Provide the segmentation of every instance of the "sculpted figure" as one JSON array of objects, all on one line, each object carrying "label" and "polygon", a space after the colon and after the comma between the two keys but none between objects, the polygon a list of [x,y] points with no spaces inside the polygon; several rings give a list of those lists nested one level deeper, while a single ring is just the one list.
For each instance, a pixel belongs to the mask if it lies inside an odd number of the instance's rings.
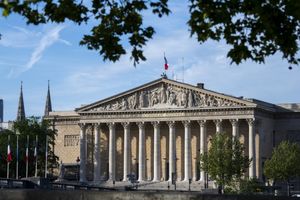
[{"label": "sculpted figure", "polygon": [[187,105],[187,95],[185,91],[180,91],[179,95],[180,93],[179,97],[181,98],[177,100],[179,100],[179,106],[181,106],[186,107]]},{"label": "sculpted figure", "polygon": [[188,107],[193,107],[194,106],[193,101],[193,95],[192,91],[189,91],[188,96]]},{"label": "sculpted figure", "polygon": [[145,105],[144,98],[145,100],[145,92],[143,91],[141,91],[139,98],[140,108],[144,107]]},{"label": "sculpted figure", "polygon": [[138,95],[139,94],[135,93],[132,98],[132,109],[136,109],[138,105],[136,104],[138,104],[137,99],[138,101]]},{"label": "sculpted figure", "polygon": [[151,91],[148,91],[147,94],[147,107],[151,107]]},{"label": "sculpted figure", "polygon": [[169,86],[168,85],[166,92],[166,102],[169,103],[169,99],[172,88]]},{"label": "sculpted figure", "polygon": [[217,106],[226,106],[223,99],[217,99]]},{"label": "sculpted figure", "polygon": [[159,98],[160,98],[159,94],[155,92],[154,95],[152,102],[153,100],[153,104],[152,105],[158,104],[160,102]]},{"label": "sculpted figure", "polygon": [[171,94],[170,92],[169,101],[170,106],[171,105],[176,104],[176,96],[174,92],[172,92]]},{"label": "sculpted figure", "polygon": [[167,97],[166,91],[164,85],[162,84],[160,91],[160,103],[166,103]]},{"label": "sculpted figure", "polygon": [[111,104],[108,104],[105,109],[106,110],[110,110],[111,108]]},{"label": "sculpted figure", "polygon": [[212,106],[212,101],[211,96],[210,96],[206,94],[205,97],[205,102],[206,106]]},{"label": "sculpted figure", "polygon": [[124,98],[122,99],[121,108],[123,110],[127,110],[128,108],[128,103],[126,99]]}]

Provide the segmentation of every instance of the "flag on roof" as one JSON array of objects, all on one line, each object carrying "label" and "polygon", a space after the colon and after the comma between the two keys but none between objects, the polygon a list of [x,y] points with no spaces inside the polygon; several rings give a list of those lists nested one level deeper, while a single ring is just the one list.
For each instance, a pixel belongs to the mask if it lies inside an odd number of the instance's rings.
[{"label": "flag on roof", "polygon": [[166,58],[164,54],[164,59],[165,63],[164,66],[165,70],[168,70],[169,65],[168,64],[167,58]]}]

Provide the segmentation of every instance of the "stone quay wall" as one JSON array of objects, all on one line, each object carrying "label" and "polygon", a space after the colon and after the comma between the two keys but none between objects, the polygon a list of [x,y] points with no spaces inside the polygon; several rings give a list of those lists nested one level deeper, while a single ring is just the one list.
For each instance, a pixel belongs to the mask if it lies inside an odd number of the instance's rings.
[{"label": "stone quay wall", "polygon": [[72,190],[60,190],[22,189],[0,189],[0,199],[3,200],[62,200],[253,200],[251,199],[260,200],[278,200],[295,199],[282,196],[275,197],[273,196],[268,196],[258,195],[254,196],[250,195],[221,195],[205,194],[197,192],[179,192],[157,191],[94,191]]}]

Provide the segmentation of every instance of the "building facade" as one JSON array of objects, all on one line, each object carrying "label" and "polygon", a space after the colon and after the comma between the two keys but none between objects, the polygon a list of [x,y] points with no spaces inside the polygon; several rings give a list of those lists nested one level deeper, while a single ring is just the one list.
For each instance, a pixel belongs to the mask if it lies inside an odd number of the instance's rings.
[{"label": "building facade", "polygon": [[177,181],[204,181],[204,172],[199,169],[199,155],[207,150],[210,146],[210,138],[215,134],[228,134],[238,138],[246,147],[245,153],[252,161],[246,176],[251,177],[263,178],[262,168],[266,159],[270,157],[273,147],[281,141],[286,139],[299,140],[300,130],[300,119],[299,104],[276,105],[253,99],[246,99],[223,94],[205,89],[203,84],[191,85],[162,78],[133,89],[76,109],[70,112],[50,112],[46,118],[52,120],[58,133],[55,146],[55,152],[63,163],[80,163],[80,181],[100,181],[105,180],[118,181],[127,180],[127,175],[132,173],[136,175],[139,181],[166,181],[171,180],[172,174],[176,174]]}]

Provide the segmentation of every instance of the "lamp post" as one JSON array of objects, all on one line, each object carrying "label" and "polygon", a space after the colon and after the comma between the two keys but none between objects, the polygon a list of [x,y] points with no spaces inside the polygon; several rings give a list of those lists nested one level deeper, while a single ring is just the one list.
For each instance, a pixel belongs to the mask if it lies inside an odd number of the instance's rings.
[{"label": "lamp post", "polygon": [[180,160],[176,157],[174,158],[175,162],[175,172],[171,174],[173,175],[172,178],[172,183],[174,186],[174,190],[176,190],[176,186],[177,174],[177,160]]},{"label": "lamp post", "polygon": [[77,165],[76,170],[77,168],[76,177],[77,181],[79,181],[79,175],[80,171],[79,167],[80,159],[78,155],[76,161]]},{"label": "lamp post", "polygon": [[[167,187],[169,191],[170,189],[170,185],[169,178],[171,178],[167,175],[169,175],[169,164],[167,167],[168,158],[163,158],[165,161],[165,179],[167,182]],[[171,183],[172,185],[172,182]]]}]

